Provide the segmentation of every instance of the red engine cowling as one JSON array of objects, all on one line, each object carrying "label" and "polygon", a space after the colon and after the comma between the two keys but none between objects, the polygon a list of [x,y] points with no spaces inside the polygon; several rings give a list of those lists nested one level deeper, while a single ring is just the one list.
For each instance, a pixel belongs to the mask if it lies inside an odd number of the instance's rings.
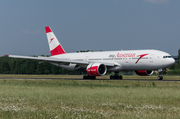
[{"label": "red engine cowling", "polygon": [[107,71],[107,67],[103,64],[99,63],[92,63],[88,65],[86,70],[89,75],[92,76],[100,76],[105,75]]},{"label": "red engine cowling", "polygon": [[143,76],[147,76],[152,75],[154,71],[150,71],[142,70],[138,70],[140,71],[135,71],[137,75]]}]

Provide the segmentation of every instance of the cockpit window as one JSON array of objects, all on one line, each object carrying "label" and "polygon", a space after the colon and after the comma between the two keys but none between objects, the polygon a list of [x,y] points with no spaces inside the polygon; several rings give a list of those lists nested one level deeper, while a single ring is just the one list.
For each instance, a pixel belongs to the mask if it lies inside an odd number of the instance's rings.
[{"label": "cockpit window", "polygon": [[163,56],[163,58],[172,58],[172,56]]}]

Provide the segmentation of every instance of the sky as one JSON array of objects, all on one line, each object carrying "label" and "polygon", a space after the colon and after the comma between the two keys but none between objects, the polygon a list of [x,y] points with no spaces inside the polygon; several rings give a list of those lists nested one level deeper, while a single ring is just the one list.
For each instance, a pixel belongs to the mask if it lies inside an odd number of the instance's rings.
[{"label": "sky", "polygon": [[82,50],[104,51],[123,50],[154,49],[164,51],[172,55],[177,55],[180,47],[180,0],[1,0],[0,9],[0,56],[5,54],[14,55],[24,55],[28,56],[37,55],[50,55],[49,48],[45,31],[45,26],[50,26],[56,36],[67,53],[70,52],[74,52]]}]

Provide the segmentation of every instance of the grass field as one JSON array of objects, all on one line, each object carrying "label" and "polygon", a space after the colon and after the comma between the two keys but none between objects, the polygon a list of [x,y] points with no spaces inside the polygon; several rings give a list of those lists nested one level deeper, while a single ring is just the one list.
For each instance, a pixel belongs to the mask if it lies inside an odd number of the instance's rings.
[{"label": "grass field", "polygon": [[119,119],[138,118],[150,119],[155,118],[159,119],[170,118],[168,119],[176,118],[180,118],[180,81],[168,82],[151,82],[129,81],[122,81],[100,80],[86,81],[64,80],[22,80],[0,79],[0,118],[4,118],[23,119],[27,118],[38,119],[60,119],[64,118],[71,119],[87,119],[96,118]]}]

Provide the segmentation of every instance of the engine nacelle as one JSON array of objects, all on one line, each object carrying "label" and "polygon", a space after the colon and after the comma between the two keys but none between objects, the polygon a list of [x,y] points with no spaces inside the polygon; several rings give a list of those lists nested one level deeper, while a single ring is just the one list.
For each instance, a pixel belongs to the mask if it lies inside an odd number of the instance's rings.
[{"label": "engine nacelle", "polygon": [[87,73],[91,76],[100,76],[105,75],[107,71],[107,67],[103,64],[99,63],[92,63],[88,65],[86,69]]},{"label": "engine nacelle", "polygon": [[138,70],[140,71],[135,71],[137,75],[143,76],[147,76],[152,75],[154,71],[150,71],[142,70]]}]

